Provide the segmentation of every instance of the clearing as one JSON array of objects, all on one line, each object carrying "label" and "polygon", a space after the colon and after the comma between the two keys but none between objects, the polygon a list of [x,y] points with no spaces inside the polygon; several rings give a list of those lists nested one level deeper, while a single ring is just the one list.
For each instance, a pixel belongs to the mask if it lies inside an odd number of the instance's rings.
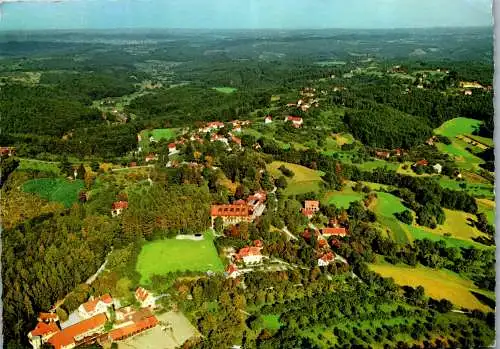
[{"label": "clearing", "polygon": [[216,87],[212,88],[219,92],[229,94],[237,91],[237,89],[236,88],[226,87]]},{"label": "clearing", "polygon": [[225,269],[218,256],[211,233],[205,233],[202,241],[187,240],[167,239],[146,243],[142,248],[137,261],[136,269],[141,275],[141,284],[145,284],[149,283],[149,279],[153,274],[162,275],[169,272],[190,270],[193,271],[205,272],[210,270],[216,272],[221,272]]},{"label": "clearing", "polygon": [[403,265],[392,265],[388,263],[383,263],[379,264],[370,264],[369,268],[385,277],[391,277],[398,285],[408,285],[413,287],[420,286],[424,287],[426,295],[436,299],[440,299],[444,298],[450,300],[454,305],[471,309],[479,309],[485,311],[492,311],[489,307],[478,300],[471,292],[472,291],[484,294],[486,292],[477,288],[472,281],[466,280],[462,278],[457,274],[447,270],[437,270],[421,266],[414,267]]},{"label": "clearing", "polygon": [[323,181],[321,177],[323,172],[310,169],[300,165],[279,161],[274,161],[267,165],[267,169],[270,173],[272,177],[277,178],[283,175],[281,171],[278,168],[283,165],[290,170],[294,172],[294,176],[290,178],[289,177],[285,177],[288,183],[288,185],[284,192],[285,195],[297,195],[313,191],[318,191],[320,188]]},{"label": "clearing", "polygon": [[270,330],[275,330],[279,329],[282,325],[282,324],[279,320],[280,315],[276,315],[270,314],[272,315],[262,315],[261,317],[263,321],[263,328],[272,329]]},{"label": "clearing", "polygon": [[60,175],[59,163],[57,162],[44,161],[40,160],[32,159],[19,158],[20,163],[18,169],[21,170],[33,170],[37,171],[50,172],[56,175]]},{"label": "clearing", "polygon": [[481,125],[481,121],[473,119],[461,117],[459,117],[447,121],[440,126],[439,128],[435,129],[435,133],[441,135],[448,137],[451,140],[458,135],[466,134],[470,134],[474,132]]},{"label": "clearing", "polygon": [[342,191],[330,191],[326,193],[323,202],[327,204],[332,204],[339,208],[347,209],[351,202],[360,201],[365,197],[363,193],[353,191],[351,187],[347,187]]},{"label": "clearing", "polygon": [[384,226],[390,229],[392,233],[393,238],[399,243],[405,243],[409,242],[408,236],[405,229],[403,229],[402,224],[393,214],[407,210],[408,209],[404,206],[399,198],[391,194],[383,192],[377,192],[377,198],[374,211],[377,216],[377,220]]},{"label": "clearing", "polygon": [[486,199],[476,199],[477,205],[478,203],[478,208],[479,212],[485,213],[490,224],[495,225],[495,216],[496,206],[495,201],[490,200]]},{"label": "clearing", "polygon": [[40,197],[49,201],[55,201],[63,204],[67,208],[71,207],[72,204],[77,201],[79,191],[84,188],[84,182],[81,180],[70,181],[60,178],[42,178],[40,179],[35,179],[25,182],[22,187],[22,190],[26,192],[38,194]]}]

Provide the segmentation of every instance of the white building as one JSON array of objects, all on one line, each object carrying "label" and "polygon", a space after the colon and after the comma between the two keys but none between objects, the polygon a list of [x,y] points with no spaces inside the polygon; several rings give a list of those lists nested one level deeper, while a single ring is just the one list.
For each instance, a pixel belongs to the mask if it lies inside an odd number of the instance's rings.
[{"label": "white building", "polygon": [[97,298],[92,297],[88,302],[81,304],[77,311],[82,318],[87,319],[99,314],[103,313],[107,313],[108,309],[113,305],[113,299],[108,293],[102,296]]},{"label": "white building", "polygon": [[439,164],[435,164],[433,167],[439,175],[440,173],[441,175],[442,170],[442,166]]},{"label": "white building", "polygon": [[156,299],[153,295],[152,293],[141,287],[139,287],[135,292],[135,297],[139,302],[140,303],[142,308],[148,308],[148,307],[152,308],[156,307],[156,302],[155,304]]}]

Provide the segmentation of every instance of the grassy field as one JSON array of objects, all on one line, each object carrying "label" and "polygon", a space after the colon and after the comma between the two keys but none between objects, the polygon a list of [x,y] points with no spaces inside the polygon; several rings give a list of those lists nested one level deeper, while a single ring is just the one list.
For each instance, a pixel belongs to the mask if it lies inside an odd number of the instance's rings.
[{"label": "grassy field", "polygon": [[482,212],[486,214],[489,223],[493,225],[495,225],[495,214],[496,206],[495,201],[490,200],[486,199],[477,199],[476,201],[478,205],[478,208],[479,212]]},{"label": "grassy field", "polygon": [[457,135],[466,134],[470,134],[474,131],[480,127],[481,121],[473,119],[468,118],[458,117],[445,122],[439,128],[435,129],[435,133],[441,135],[451,138],[455,138]]},{"label": "grassy field", "polygon": [[327,193],[324,198],[323,202],[327,204],[333,204],[337,207],[347,209],[352,201],[353,202],[363,200],[363,193],[354,192],[350,187],[345,189],[342,191],[331,191]]},{"label": "grassy field", "polygon": [[20,159],[19,158],[20,162],[18,169],[21,170],[35,170],[54,173],[55,175],[59,175],[60,173],[59,164],[55,162],[48,162],[39,160],[31,159]]},{"label": "grassy field", "polygon": [[279,315],[262,315],[261,317],[263,321],[263,327],[268,329],[275,330],[279,329],[282,325],[280,321],[279,320]]},{"label": "grassy field", "polygon": [[[477,197],[493,198],[494,194],[494,189],[493,185],[489,184],[474,184],[463,181],[459,181],[449,178],[443,177],[439,179],[440,186],[448,189],[459,190],[463,190],[467,191],[471,195]],[[465,188],[461,187],[461,185],[465,185]]]},{"label": "grassy field", "polygon": [[176,137],[179,132],[179,129],[173,128],[163,128],[165,129],[160,129],[144,130],[140,132],[141,138],[142,139],[139,143],[142,149],[145,153],[149,151],[149,144],[150,146],[149,138],[151,134],[157,142],[163,139],[168,140],[166,141],[172,140]]},{"label": "grassy field", "polygon": [[404,229],[407,229],[410,237],[412,241],[419,240],[428,239],[432,241],[444,241],[447,247],[465,248],[474,247],[480,249],[491,248],[495,247],[489,247],[485,245],[475,242],[471,240],[458,239],[453,237],[449,237],[435,234],[431,232],[424,230],[421,228],[416,226],[402,225]]},{"label": "grassy field", "polygon": [[201,241],[169,239],[151,242],[144,245],[138,257],[136,269],[141,275],[141,284],[147,284],[151,276],[155,274],[161,275],[169,272],[189,270],[196,271],[205,272],[209,270],[216,272],[220,272],[224,270],[224,266],[219,258],[210,233],[205,233],[205,239]]},{"label": "grassy field", "polygon": [[319,191],[322,182],[321,175],[324,174],[320,171],[313,170],[306,167],[295,164],[278,161],[274,161],[267,165],[267,169],[275,179],[283,175],[278,168],[283,165],[287,168],[294,172],[294,176],[291,178],[286,177],[288,185],[284,192],[285,195],[296,195],[312,191]]},{"label": "grassy field", "polygon": [[485,311],[492,311],[489,307],[479,301],[470,291],[484,293],[480,290],[471,281],[463,279],[457,274],[447,270],[436,270],[422,266],[412,267],[404,265],[393,265],[386,263],[369,265],[369,268],[385,277],[392,277],[397,284],[415,287],[420,285],[424,287],[426,295],[436,299],[440,299],[444,298],[450,300],[454,305],[471,309],[479,309]]},{"label": "grassy field", "polygon": [[396,241],[401,243],[405,243],[410,242],[406,230],[402,227],[402,223],[393,215],[407,209],[401,202],[401,200],[395,196],[389,193],[379,192],[375,207],[375,212],[377,216],[377,220],[384,226],[390,229],[392,233],[393,237]]},{"label": "grassy field", "polygon": [[70,181],[60,178],[43,178],[26,181],[22,187],[23,191],[37,194],[44,199],[61,203],[67,208],[71,207],[72,204],[77,201],[79,192],[84,186],[84,182],[81,180]]},{"label": "grassy field", "polygon": [[369,171],[371,171],[376,168],[382,168],[386,167],[390,170],[397,170],[399,166],[399,163],[387,162],[388,161],[378,160],[374,160],[372,161],[368,161],[361,164],[353,164],[362,170]]},{"label": "grassy field", "polygon": [[214,87],[215,90],[222,93],[226,93],[229,94],[234,92],[238,90],[236,88],[226,87]]}]

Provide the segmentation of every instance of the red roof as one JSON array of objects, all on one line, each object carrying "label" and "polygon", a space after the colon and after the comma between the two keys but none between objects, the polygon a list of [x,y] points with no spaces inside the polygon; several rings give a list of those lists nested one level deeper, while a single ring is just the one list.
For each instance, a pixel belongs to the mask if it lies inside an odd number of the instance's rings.
[{"label": "red roof", "polygon": [[341,227],[338,227],[334,228],[323,228],[321,231],[323,235],[331,236],[332,235],[339,236],[343,236],[347,235],[347,232],[345,228]]},{"label": "red roof", "polygon": [[238,258],[240,259],[244,257],[253,256],[258,256],[262,254],[260,252],[261,248],[259,247],[249,246],[251,247],[245,247],[239,250],[237,257]]},{"label": "red roof", "polygon": [[227,268],[226,270],[228,274],[231,274],[238,271],[238,269],[236,265],[234,264],[230,264]]},{"label": "red roof", "polygon": [[40,312],[38,316],[39,321],[47,322],[48,321],[57,321],[58,317],[56,313],[50,313]]},{"label": "red roof", "polygon": [[233,136],[231,138],[233,142],[238,144],[241,145],[241,139],[237,137]]},{"label": "red roof", "polygon": [[333,252],[329,252],[325,254],[321,257],[319,258],[325,262],[329,262],[333,260],[335,258],[335,254]]},{"label": "red roof", "polygon": [[112,205],[112,209],[121,209],[128,208],[128,202],[124,201],[117,201],[119,202],[114,202]]},{"label": "red roof", "polygon": [[110,304],[113,302],[112,297],[108,294],[106,294],[102,296],[94,299],[83,304],[84,309],[88,312],[91,312],[95,310],[95,308],[99,302],[100,301],[101,301],[109,305]]},{"label": "red roof", "polygon": [[272,116],[267,116],[266,115],[265,120],[272,120]]},{"label": "red roof", "polygon": [[176,148],[176,144],[174,143],[170,143],[169,145],[168,143],[168,148],[171,149],[175,149]]},{"label": "red roof", "polygon": [[136,334],[145,330],[153,327],[157,325],[159,320],[154,316],[152,316],[136,322],[128,326],[117,329],[110,331],[109,335],[114,341],[123,339]]},{"label": "red roof", "polygon": [[428,165],[428,161],[424,159],[422,160],[421,160],[417,162],[416,161],[416,165],[421,166],[426,166]]},{"label": "red roof", "polygon": [[304,205],[305,209],[319,209],[319,205],[320,205],[319,201],[313,200],[305,200]]},{"label": "red roof", "polygon": [[310,209],[304,209],[304,207],[301,211],[304,216],[308,217],[312,217],[314,215],[314,211]]},{"label": "red roof", "polygon": [[48,323],[42,322],[38,322],[38,323],[35,328],[30,332],[32,336],[45,336],[50,334],[55,333],[60,331],[59,327],[53,322]]},{"label": "red roof", "polygon": [[254,241],[253,243],[255,247],[261,247],[263,246],[263,242],[260,240],[254,240]]},{"label": "red roof", "polygon": [[135,291],[135,295],[138,300],[142,302],[149,296],[149,292],[145,289],[141,287],[140,287]]},{"label": "red roof", "polygon": [[211,216],[217,217],[218,216],[224,217],[235,216],[241,216],[245,217],[250,215],[250,210],[249,206],[245,205],[238,205],[234,204],[232,205],[212,205],[211,208]]},{"label": "red roof", "polygon": [[77,323],[74,325],[70,326],[59,332],[49,339],[48,342],[53,345],[55,349],[60,349],[61,347],[65,347],[77,341],[74,338],[89,332],[94,331],[99,328],[103,326],[107,322],[107,318],[105,314],[99,314],[95,316]]},{"label": "red roof", "polygon": [[298,122],[302,122],[302,118],[300,117],[292,116],[288,116],[287,119],[287,121]]}]

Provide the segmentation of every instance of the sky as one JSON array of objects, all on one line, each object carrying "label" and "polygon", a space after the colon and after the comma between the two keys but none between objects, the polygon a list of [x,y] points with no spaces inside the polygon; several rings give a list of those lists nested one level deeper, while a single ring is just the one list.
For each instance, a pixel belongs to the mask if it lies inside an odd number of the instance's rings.
[{"label": "sky", "polygon": [[491,26],[493,22],[492,17],[491,0],[56,0],[0,0],[0,30],[73,29],[149,28],[230,29],[264,29],[281,28],[285,29],[348,28],[404,28],[437,27]]}]

